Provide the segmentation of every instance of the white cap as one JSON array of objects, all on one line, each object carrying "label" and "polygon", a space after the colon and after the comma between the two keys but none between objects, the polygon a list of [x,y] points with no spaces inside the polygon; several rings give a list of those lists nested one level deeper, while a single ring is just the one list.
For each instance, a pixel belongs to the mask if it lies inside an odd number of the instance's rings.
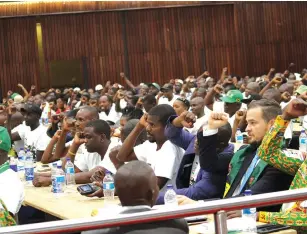
[{"label": "white cap", "polygon": [[73,91],[76,92],[80,92],[82,90],[78,87],[75,87]]},{"label": "white cap", "polygon": [[16,95],[14,98],[14,103],[19,103],[23,102],[24,99],[23,98],[21,95]]},{"label": "white cap", "polygon": [[302,80],[299,73],[294,73],[294,74],[296,78],[296,80],[300,80],[298,81]]},{"label": "white cap", "polygon": [[100,84],[98,84],[97,86],[96,84],[95,91],[99,91],[103,89],[103,86]]},{"label": "white cap", "polygon": [[181,79],[177,79],[174,81],[182,84],[183,84],[183,81]]}]

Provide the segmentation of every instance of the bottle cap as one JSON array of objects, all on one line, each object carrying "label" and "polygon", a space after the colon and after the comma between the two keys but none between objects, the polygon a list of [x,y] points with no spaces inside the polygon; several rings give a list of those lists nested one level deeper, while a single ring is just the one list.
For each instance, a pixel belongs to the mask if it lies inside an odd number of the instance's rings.
[{"label": "bottle cap", "polygon": [[245,190],[244,195],[252,195],[252,191],[250,190]]},{"label": "bottle cap", "polygon": [[168,184],[170,185],[167,185],[167,189],[173,189],[173,185],[172,184]]},{"label": "bottle cap", "polygon": [[69,156],[68,158],[67,156],[66,161],[70,161],[71,160]]}]

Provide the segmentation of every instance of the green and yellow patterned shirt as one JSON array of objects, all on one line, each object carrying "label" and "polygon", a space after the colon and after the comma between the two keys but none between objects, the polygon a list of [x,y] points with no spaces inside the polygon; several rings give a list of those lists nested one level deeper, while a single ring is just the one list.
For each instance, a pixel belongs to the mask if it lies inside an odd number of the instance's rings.
[{"label": "green and yellow patterned shirt", "polygon": [[[276,168],[289,174],[295,176],[290,186],[291,189],[307,188],[307,165],[306,154],[296,150],[282,149],[282,145],[285,131],[290,121],[287,121],[278,116],[270,130],[265,136],[258,150],[258,154],[260,158]],[[259,212],[259,222],[278,224],[300,227],[299,230],[307,230],[307,205],[305,206],[306,201],[299,201],[291,203],[284,204],[281,212]]]}]

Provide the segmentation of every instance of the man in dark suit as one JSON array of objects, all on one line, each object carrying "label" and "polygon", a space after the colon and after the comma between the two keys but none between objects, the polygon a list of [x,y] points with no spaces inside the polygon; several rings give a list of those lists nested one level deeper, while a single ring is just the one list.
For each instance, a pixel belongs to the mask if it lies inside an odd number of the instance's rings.
[{"label": "man in dark suit", "polygon": [[[253,195],[279,191],[288,189],[291,183],[292,177],[272,167],[258,157],[257,152],[258,149],[266,132],[270,129],[277,115],[281,114],[281,109],[278,103],[272,100],[260,99],[262,100],[253,101],[248,107],[247,115],[246,116],[247,126],[246,130],[248,134],[249,145],[241,149],[235,153],[229,165],[229,171],[225,188],[224,198],[228,198],[242,195],[246,189],[251,190]],[[218,161],[216,154],[207,154],[208,148],[216,146],[217,129],[228,123],[228,116],[224,113],[211,113],[208,123],[208,126],[204,127],[202,136],[198,134],[198,140],[200,148],[200,167],[209,170],[216,170]],[[180,197],[179,204],[184,204],[193,203],[193,201],[184,197]],[[273,211],[278,211],[280,206],[269,206],[271,207],[261,208],[261,210]],[[237,216],[240,212],[229,212],[229,217]]]},{"label": "man in dark suit", "polygon": [[[120,167],[117,172],[114,179],[116,191],[123,209],[119,214],[139,213],[151,210],[158,196],[159,190],[157,179],[152,168],[147,163],[140,161],[132,161]],[[156,234],[180,234],[189,233],[189,229],[185,220],[177,219],[176,220],[156,221],[158,222],[146,223],[143,222],[139,224],[120,226],[119,227],[83,232],[83,234],[137,234],[141,233]]]}]

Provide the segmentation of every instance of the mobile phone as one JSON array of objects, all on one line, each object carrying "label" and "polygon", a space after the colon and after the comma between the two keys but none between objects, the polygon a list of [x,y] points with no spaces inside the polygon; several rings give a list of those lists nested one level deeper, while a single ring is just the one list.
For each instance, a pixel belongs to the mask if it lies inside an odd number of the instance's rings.
[{"label": "mobile phone", "polygon": [[91,194],[100,189],[98,186],[91,184],[84,184],[86,185],[82,185],[77,187],[77,191],[82,195],[87,195]]},{"label": "mobile phone", "polygon": [[275,232],[287,229],[290,229],[290,226],[281,225],[277,224],[266,224],[262,225],[258,225],[257,228],[257,233],[262,233],[262,234]]}]

